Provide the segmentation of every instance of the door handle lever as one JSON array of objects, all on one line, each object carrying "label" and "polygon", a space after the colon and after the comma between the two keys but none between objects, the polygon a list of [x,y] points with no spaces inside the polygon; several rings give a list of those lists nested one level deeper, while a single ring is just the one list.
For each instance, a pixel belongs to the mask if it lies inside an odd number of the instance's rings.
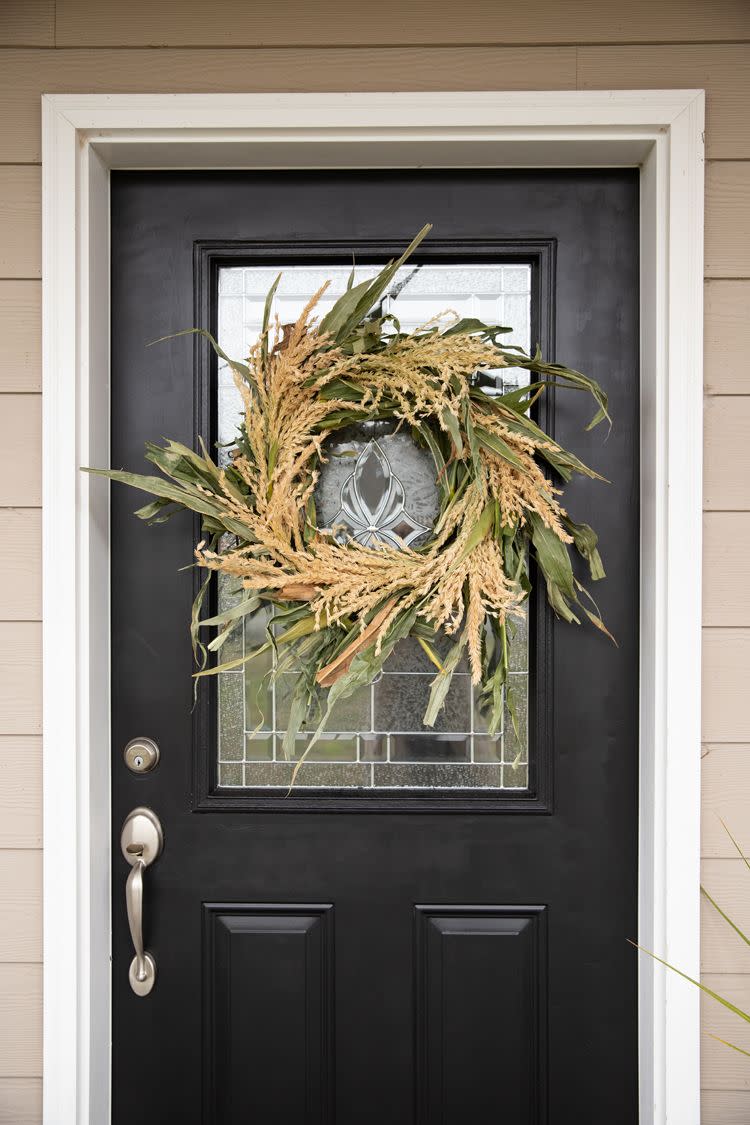
[{"label": "door handle lever", "polygon": [[139,996],[146,996],[152,991],[156,976],[156,964],[152,954],[145,949],[143,937],[143,874],[146,868],[158,858],[163,848],[163,832],[158,817],[150,808],[136,807],[126,817],[121,833],[121,848],[124,858],[132,866],[126,882],[126,908],[131,937],[135,952],[129,971],[129,980],[132,990]]}]

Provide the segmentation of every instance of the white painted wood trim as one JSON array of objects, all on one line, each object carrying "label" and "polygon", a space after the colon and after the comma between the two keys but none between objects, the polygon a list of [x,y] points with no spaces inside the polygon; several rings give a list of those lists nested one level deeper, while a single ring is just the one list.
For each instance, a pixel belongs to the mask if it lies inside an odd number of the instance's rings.
[{"label": "white painted wood trim", "polygon": [[[699,881],[703,210],[703,92],[692,90],[595,92],[165,95],[47,95],[43,97],[44,457],[44,1019],[44,1125],[105,1125],[109,1118],[110,1029],[109,814],[109,561],[107,492],[103,483],[80,476],[78,466],[107,459],[109,358],[108,255],[109,238],[108,169],[115,167],[216,168],[398,166],[641,166],[642,465],[639,940],[696,976],[699,964]],[[699,1008],[697,991],[642,957],[639,988],[641,1125],[699,1125]]]}]

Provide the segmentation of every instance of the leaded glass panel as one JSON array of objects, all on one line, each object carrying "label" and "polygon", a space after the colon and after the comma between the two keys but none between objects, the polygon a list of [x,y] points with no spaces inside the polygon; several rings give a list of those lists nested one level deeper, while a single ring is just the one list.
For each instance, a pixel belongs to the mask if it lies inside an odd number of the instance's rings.
[{"label": "leaded glass panel", "polygon": [[[421,723],[435,669],[417,641],[409,637],[396,648],[379,680],[336,706],[324,736],[313,747],[294,783],[301,788],[524,789],[528,784],[528,631],[525,619],[517,628],[510,657],[515,723],[506,704],[502,730],[491,737],[479,712],[465,659],[459,666],[434,729]],[[376,421],[340,431],[328,440],[327,459],[315,496],[318,525],[330,527],[340,540],[352,537],[375,550],[379,543],[419,545],[432,528],[439,506],[432,459],[393,424]],[[218,676],[218,781],[223,787],[287,788],[294,766],[280,751],[295,677],[293,669],[275,676],[272,653]],[[397,275],[384,305],[410,331],[446,310],[513,327],[513,334],[505,339],[526,349],[530,346],[530,267],[526,265],[440,265],[404,266]],[[219,270],[219,344],[228,355],[243,357],[259,334],[265,298],[277,271],[262,267],[232,267]],[[297,318],[310,296],[329,278],[332,283],[316,311],[322,316],[346,287],[350,268],[304,266],[285,268],[272,310],[284,324]],[[222,445],[232,441],[242,406],[229,369],[219,365],[218,438]],[[265,611],[249,619],[232,652],[223,649],[224,660],[258,646],[265,638],[269,615]],[[519,369],[504,369],[495,376],[498,387],[518,386],[528,377]],[[220,609],[227,608],[240,594],[223,575],[219,587]],[[375,275],[379,266],[359,266],[356,281]],[[294,757],[304,754],[310,735],[297,738]]]}]

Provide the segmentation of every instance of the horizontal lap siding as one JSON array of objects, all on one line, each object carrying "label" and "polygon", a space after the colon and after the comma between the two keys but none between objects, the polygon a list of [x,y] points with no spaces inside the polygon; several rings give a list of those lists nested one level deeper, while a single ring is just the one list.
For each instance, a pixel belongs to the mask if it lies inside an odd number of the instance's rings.
[{"label": "horizontal lap siding", "polygon": [[[223,92],[261,90],[352,90],[706,88],[707,120],[705,379],[706,384],[704,569],[703,880],[716,899],[750,927],[750,874],[737,859],[719,817],[743,838],[750,808],[750,717],[746,704],[750,641],[750,176],[750,14],[746,0],[636,0],[628,4],[602,0],[534,0],[524,5],[498,5],[495,0],[469,0],[464,4],[385,0],[374,9],[334,0],[330,3],[206,0],[5,0],[0,6],[0,1125],[38,1125],[41,1119],[41,879],[40,372],[41,264],[39,95],[43,92]],[[738,1125],[750,1120],[750,1069],[745,1058],[706,1038],[702,1071],[704,1125]],[[710,984],[750,1005],[750,952],[704,903],[703,966]],[[736,1022],[710,1001],[704,1009],[705,1029],[741,1041]]]},{"label": "horizontal lap siding", "polygon": [[710,395],[737,394],[750,394],[750,280],[708,280],[705,284],[704,378],[706,393]]},{"label": "horizontal lap siding", "polygon": [[2,10],[0,24],[0,41],[5,45],[27,45],[54,46],[55,0],[4,0]]},{"label": "horizontal lap siding", "polygon": [[40,1078],[0,1078],[0,1125],[39,1125],[42,1114],[42,1091]]},{"label": "horizontal lap siding", "polygon": [[[42,998],[41,961],[42,865],[41,633],[41,337],[41,179],[38,154],[10,142],[10,132],[0,133],[0,312],[0,1125],[38,1125],[42,1116],[41,1065]],[[54,0],[6,0],[0,11],[0,39],[24,47],[0,52],[7,61],[27,58],[30,48],[53,45]],[[35,94],[37,119],[31,132],[38,137],[40,84]],[[19,113],[19,127],[28,132],[28,118]],[[0,59],[0,88],[7,76]]]},{"label": "horizontal lap siding", "polygon": [[747,11],[744,0],[687,0],[631,0],[626,4],[610,0],[528,0],[523,4],[499,4],[494,0],[473,0],[463,3],[429,0],[380,0],[377,6],[354,4],[349,0],[329,0],[324,4],[312,4],[305,0],[256,0],[251,4],[230,0],[213,0],[210,5],[200,0],[129,0],[128,4],[85,0],[57,0],[56,37],[57,46],[225,46],[228,41],[237,46],[336,46],[363,42],[411,44],[418,46],[491,43],[505,45],[674,42],[679,41],[717,42],[747,38]]},{"label": "horizontal lap siding", "polygon": [[338,50],[287,48],[275,50],[239,49],[89,50],[73,49],[59,52],[0,50],[0,148],[5,160],[40,161],[41,145],[39,93],[88,92],[136,93],[159,92],[348,91],[474,89],[575,89],[576,79],[576,50],[568,47],[506,49],[493,47],[456,49],[374,48],[365,46]]}]

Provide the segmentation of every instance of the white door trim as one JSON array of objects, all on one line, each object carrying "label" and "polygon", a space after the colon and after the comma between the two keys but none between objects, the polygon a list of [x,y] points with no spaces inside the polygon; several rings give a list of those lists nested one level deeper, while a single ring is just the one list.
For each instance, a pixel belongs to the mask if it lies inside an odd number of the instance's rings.
[{"label": "white door trim", "polygon": [[[639,938],[695,977],[699,970],[699,891],[703,213],[703,92],[677,91],[471,93],[132,95],[45,95],[43,99],[44,473],[44,1125],[103,1125],[110,1120],[109,579],[108,505],[106,484],[79,473],[80,464],[108,464],[109,304],[109,169],[139,167],[208,168],[407,166],[641,166],[642,455]],[[641,957],[639,986],[641,1125],[699,1125],[699,1010],[697,990]]]}]

